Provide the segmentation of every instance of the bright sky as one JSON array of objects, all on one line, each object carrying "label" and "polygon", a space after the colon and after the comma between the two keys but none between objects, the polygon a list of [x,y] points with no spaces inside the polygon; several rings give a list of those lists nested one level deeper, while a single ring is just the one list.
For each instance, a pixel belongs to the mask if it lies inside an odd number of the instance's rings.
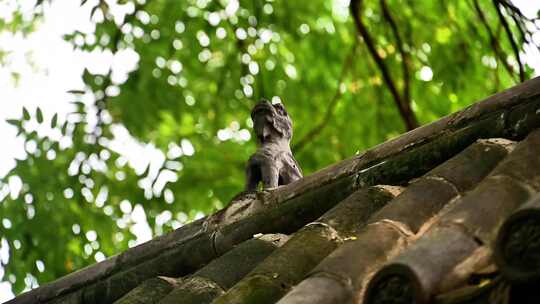
[{"label": "bright sky", "polygon": [[[14,158],[23,158],[25,154],[22,139],[16,137],[16,129],[4,121],[8,118],[17,118],[21,116],[23,106],[28,108],[32,114],[37,105],[42,109],[46,120],[58,112],[60,122],[73,109],[69,102],[74,98],[66,91],[85,88],[81,76],[85,67],[94,73],[106,73],[111,66],[115,80],[120,83],[126,80],[127,72],[137,67],[138,55],[133,51],[124,51],[114,56],[109,52],[95,52],[91,53],[74,50],[70,43],[65,42],[61,36],[77,31],[92,34],[95,28],[89,17],[91,8],[95,5],[96,0],[90,0],[81,8],[79,1],[67,0],[54,0],[51,5],[46,5],[44,13],[44,21],[34,33],[27,37],[5,33],[0,34],[0,44],[4,49],[11,52],[5,60],[10,63],[9,69],[0,65],[0,135],[2,133],[3,147],[0,151],[0,177],[4,175],[15,166]],[[161,166],[165,158],[162,152],[150,144],[141,144],[131,137],[126,129],[121,126],[115,126],[113,132],[116,138],[111,144],[111,148],[126,157],[130,165],[141,173],[151,161],[151,171],[157,171]],[[134,207],[131,216],[135,223],[133,228],[137,236],[137,244],[149,240],[152,234],[141,205]],[[11,287],[0,266],[0,304],[14,297]],[[12,12],[16,7],[17,0],[0,0],[0,18],[10,18]],[[0,259],[6,262],[9,257],[6,242],[0,242]],[[130,10],[129,6],[111,6],[120,17]],[[30,12],[34,1],[23,1],[23,11]],[[52,131],[34,126],[39,134],[55,135]],[[12,70],[20,74],[18,84],[14,83],[11,74]],[[89,106],[92,102],[91,96],[85,96],[84,100]],[[189,143],[184,143],[184,152],[189,152]]]},{"label": "bright sky", "polygon": [[[119,83],[125,81],[128,72],[135,68],[139,58],[134,51],[126,50],[114,56],[110,53],[74,51],[72,45],[62,40],[63,35],[78,31],[91,34],[95,28],[89,17],[91,8],[98,0],[91,0],[81,7],[79,1],[67,0],[54,0],[51,5],[46,4],[43,22],[36,31],[27,37],[0,32],[0,45],[11,52],[6,59],[10,64],[10,69],[0,66],[0,132],[3,141],[0,153],[0,177],[4,175],[15,166],[14,158],[22,158],[25,154],[22,139],[16,137],[15,128],[3,121],[8,118],[20,118],[23,105],[32,113],[36,106],[40,106],[46,118],[58,113],[61,122],[66,114],[72,110],[69,101],[74,99],[66,91],[84,88],[81,76],[83,69],[87,68],[94,73],[106,73],[112,66],[114,80]],[[111,144],[112,149],[126,156],[131,166],[140,171],[149,163],[156,169],[160,167],[165,158],[162,152],[150,144],[142,144],[133,139],[127,130],[121,126],[115,126],[115,133],[117,140]],[[135,231],[138,237],[137,243],[147,241],[152,236],[144,212],[140,206],[134,208],[132,216],[137,223]],[[30,12],[35,1],[0,0],[0,19],[9,19],[14,9],[20,4],[25,12]],[[0,304],[14,297],[10,283],[3,277],[4,271],[0,266]],[[540,1],[522,0],[512,1],[532,18],[540,8]],[[536,69],[536,75],[540,74],[540,54],[536,48],[526,46],[526,62]],[[133,5],[115,5],[116,0],[108,1],[116,18],[121,19],[124,14],[133,10]],[[6,243],[0,242],[0,259],[5,260],[9,259]],[[11,73],[14,69],[21,75],[17,84],[12,80]],[[193,153],[193,149],[188,141],[182,145],[183,150]],[[50,135],[50,130],[39,128],[38,132]],[[89,105],[93,102],[90,98],[85,98]],[[540,32],[535,37],[540,43]]]}]

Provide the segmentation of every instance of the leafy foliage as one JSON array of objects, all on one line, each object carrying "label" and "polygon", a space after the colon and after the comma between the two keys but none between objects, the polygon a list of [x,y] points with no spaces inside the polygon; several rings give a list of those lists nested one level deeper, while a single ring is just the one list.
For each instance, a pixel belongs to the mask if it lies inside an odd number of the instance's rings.
[{"label": "leafy foliage", "polygon": [[[94,1],[93,18],[96,22],[95,38],[77,42],[84,33],[75,33],[65,36],[79,49],[118,52],[133,50],[138,54],[138,66],[126,79],[116,78],[113,70],[104,75],[93,75],[87,70],[82,77],[88,88],[83,92],[74,91],[73,113],[66,117],[45,118],[40,108],[32,114],[24,108],[20,119],[10,120],[25,140],[27,154],[0,183],[1,239],[10,247],[10,258],[5,266],[5,274],[19,292],[34,281],[46,282],[121,251],[134,244],[135,206],[142,206],[153,233],[157,235],[182,225],[201,212],[206,214],[222,207],[243,188],[243,165],[255,148],[248,135],[250,109],[261,97],[283,101],[294,122],[293,150],[306,175],[406,131],[404,120],[376,58],[386,67],[401,100],[420,124],[427,123],[518,82],[521,62],[516,56],[499,17],[501,11],[519,48],[531,40],[519,34],[523,24],[534,25],[537,20],[528,20],[505,1],[410,1],[406,0],[352,1],[373,45],[372,52],[366,45],[366,36],[358,37],[359,30],[351,15],[348,0],[276,1],[195,0],[179,1],[159,0]],[[158,165],[147,165],[146,170],[133,168],[115,145],[115,132],[124,126],[139,142],[162,151]],[[128,15],[114,19],[110,6],[128,8]],[[531,76],[531,68],[523,66],[524,75]],[[40,128],[50,129],[49,136],[39,132]]]}]

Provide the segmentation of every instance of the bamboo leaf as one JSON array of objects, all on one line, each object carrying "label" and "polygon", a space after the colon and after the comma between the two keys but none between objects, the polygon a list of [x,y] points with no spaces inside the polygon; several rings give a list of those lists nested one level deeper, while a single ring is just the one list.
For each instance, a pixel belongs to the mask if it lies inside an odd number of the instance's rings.
[{"label": "bamboo leaf", "polygon": [[57,126],[58,118],[58,113],[55,113],[52,118],[51,121],[51,128],[55,128]]},{"label": "bamboo leaf", "polygon": [[68,135],[67,134],[68,121],[66,120],[63,124],[61,129],[61,133],[64,135]]},{"label": "bamboo leaf", "polygon": [[85,93],[85,91],[81,90],[68,90],[67,93],[79,95],[81,95]]},{"label": "bamboo leaf", "polygon": [[23,119],[26,120],[30,120],[31,118],[29,111],[25,108],[27,107],[23,107]]},{"label": "bamboo leaf", "polygon": [[17,119],[6,119],[6,121],[7,123],[12,125],[18,128],[22,127],[21,126],[21,121]]},{"label": "bamboo leaf", "polygon": [[43,116],[42,110],[38,107],[36,109],[36,118],[38,123],[42,123],[44,119]]}]

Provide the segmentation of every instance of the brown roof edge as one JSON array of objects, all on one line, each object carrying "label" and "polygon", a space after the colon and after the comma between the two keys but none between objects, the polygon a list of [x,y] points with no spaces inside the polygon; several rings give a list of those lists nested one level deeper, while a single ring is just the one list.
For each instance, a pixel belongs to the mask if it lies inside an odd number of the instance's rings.
[{"label": "brown roof edge", "polygon": [[[461,150],[479,138],[498,137],[520,137],[540,125],[540,76],[488,98],[461,111],[411,131],[397,138],[379,145],[363,153],[325,168],[296,182],[279,188],[268,195],[268,202],[278,203],[303,200],[298,197],[313,193],[327,185],[330,189],[336,184],[349,184],[349,179],[356,179],[356,184],[351,186],[350,192],[359,186],[398,182],[424,173],[433,167]],[[133,267],[150,259],[157,259],[162,255],[170,255],[170,251],[189,243],[207,233],[202,225],[204,221],[197,221],[161,237],[156,238],[146,243],[127,250],[119,255],[71,274],[21,295],[8,303],[33,303],[37,301],[44,302],[58,296],[72,292],[82,287],[117,273]],[[251,233],[252,225],[241,237],[235,238],[233,242],[243,241]],[[253,214],[247,214],[248,219]]]},{"label": "brown roof edge", "polygon": [[396,137],[350,158],[324,168],[302,179],[281,188],[275,195],[281,198],[287,199],[307,190],[332,181],[344,175],[355,173],[400,152],[413,149],[446,134],[446,133],[464,128],[472,121],[497,118],[493,115],[498,115],[499,130],[504,129],[503,133],[488,137],[508,137],[513,138],[522,137],[534,128],[530,124],[540,125],[540,112],[534,123],[532,115],[516,129],[516,123],[520,120],[522,112],[531,109],[536,109],[531,114],[539,111],[540,99],[540,76],[524,82],[509,89],[486,98],[464,109]]},{"label": "brown roof edge", "polygon": [[293,234],[286,244],[272,253],[246,276],[213,302],[214,304],[231,303],[246,303],[251,301],[260,304],[274,303],[292,286],[296,284],[314,267],[325,257],[333,251],[348,238],[352,236],[363,227],[370,216],[381,208],[395,196],[401,190],[396,187],[384,186],[376,186],[361,189],[350,195],[314,222],[309,223]]},{"label": "brown roof edge", "polygon": [[540,261],[538,257],[540,250],[540,192],[534,196],[525,204],[519,208],[507,219],[499,230],[494,248],[495,254],[495,260],[503,276],[510,282],[519,284],[536,281],[540,280]]},{"label": "brown roof edge", "polygon": [[[482,140],[477,142],[416,180],[411,184],[396,198],[374,214],[368,221],[369,225],[359,232],[354,239],[347,242],[334,251],[313,270],[303,282],[294,287],[292,291],[277,303],[282,304],[298,304],[302,303],[323,304],[331,304],[337,298],[349,300],[343,302],[360,302],[367,281],[375,271],[389,259],[404,250],[408,243],[421,236],[428,226],[437,220],[439,211],[483,179],[507,154],[507,149],[501,144],[495,144],[490,141]],[[504,141],[504,145],[510,145],[509,141]],[[335,288],[341,283],[341,288]]]},{"label": "brown roof edge", "polygon": [[403,295],[416,303],[431,303],[435,295],[460,286],[475,269],[469,269],[469,273],[455,272],[457,266],[464,260],[472,255],[480,246],[492,244],[495,239],[495,234],[503,221],[518,207],[527,201],[530,196],[540,188],[538,177],[540,170],[540,162],[537,157],[540,153],[540,128],[528,135],[526,139],[517,144],[515,148],[478,186],[455,202],[447,212],[441,215],[440,219],[425,235],[378,271],[368,285],[364,299],[364,303],[378,303],[382,299],[395,295],[396,285],[404,291]]},{"label": "brown roof edge", "polygon": [[[190,303],[197,304],[210,303],[214,297],[218,296],[231,287],[276,249],[282,246],[288,239],[288,235],[278,234],[268,234],[255,237],[240,244],[220,257],[215,259],[192,275],[184,278],[182,283],[166,295],[159,295],[145,302],[139,302],[135,299],[128,297],[132,292],[123,297],[124,301],[119,300],[113,304],[154,303],[167,304],[178,303],[178,299],[182,299],[182,303],[188,304]],[[151,293],[150,288],[147,292]]]}]

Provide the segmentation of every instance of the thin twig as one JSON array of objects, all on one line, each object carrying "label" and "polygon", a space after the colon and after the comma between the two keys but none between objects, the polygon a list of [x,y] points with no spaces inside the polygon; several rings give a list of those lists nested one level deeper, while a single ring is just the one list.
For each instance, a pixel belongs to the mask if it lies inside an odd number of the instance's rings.
[{"label": "thin twig", "polygon": [[410,93],[410,83],[409,58],[408,54],[404,51],[403,46],[403,42],[401,38],[400,34],[395,21],[392,16],[385,0],[381,0],[380,3],[383,12],[383,16],[387,21],[390,25],[393,34],[396,41],[398,52],[400,53],[402,60],[402,70],[404,83],[403,94],[403,102],[410,104],[411,100]]},{"label": "thin twig", "polygon": [[503,65],[510,75],[512,77],[514,77],[514,70],[512,66],[507,62],[506,57],[504,52],[501,48],[486,19],[484,14],[479,5],[478,0],[473,0],[475,10],[489,37],[491,45],[496,57],[498,57]]},{"label": "thin twig", "polygon": [[350,6],[350,10],[354,20],[357,29],[360,35],[363,39],[372,57],[375,61],[382,74],[384,80],[390,92],[399,111],[400,115],[404,122],[407,130],[411,130],[417,127],[418,123],[414,114],[409,104],[404,103],[402,97],[401,97],[386,65],[376,49],[372,39],[366,27],[362,22],[360,15],[360,8],[363,0],[352,0]]},{"label": "thin twig", "polygon": [[[532,34],[527,29],[527,27],[523,20],[532,21],[525,16],[522,12],[509,1],[499,0],[498,2],[504,7],[508,14],[513,20],[520,34],[521,38],[523,44],[528,43],[532,40]],[[526,37],[529,35],[530,39]]]},{"label": "thin twig", "polygon": [[514,5],[511,1],[507,0],[499,0],[499,3],[503,5],[516,24],[524,42],[529,43],[534,43],[532,38],[533,32],[527,28],[526,22],[528,22],[538,30],[540,30],[540,27],[535,22],[540,19],[539,17],[533,18],[529,18],[525,16],[519,8]]},{"label": "thin twig", "polygon": [[519,72],[520,80],[521,82],[525,81],[525,74],[524,67],[519,54],[519,49],[511,31],[510,27],[507,21],[503,15],[501,10],[500,9],[499,4],[499,0],[493,0],[493,4],[497,12],[497,14],[501,23],[504,28],[509,40],[511,44],[511,46],[519,66]]},{"label": "thin twig", "polygon": [[322,131],[326,127],[333,115],[335,108],[343,93],[341,89],[342,84],[348,71],[352,65],[352,60],[356,51],[358,43],[355,43],[349,53],[346,57],[342,66],[340,76],[337,82],[337,87],[333,97],[328,105],[326,110],[324,116],[321,121],[317,124],[300,139],[297,143],[292,146],[292,151],[296,153],[302,149],[310,142],[316,138]]},{"label": "thin twig", "polygon": [[525,25],[522,20],[521,20],[512,12],[509,13],[509,14],[514,21],[519,32],[521,37],[522,43],[529,43],[529,39],[527,37],[527,33],[525,29],[523,28],[526,28]]}]

